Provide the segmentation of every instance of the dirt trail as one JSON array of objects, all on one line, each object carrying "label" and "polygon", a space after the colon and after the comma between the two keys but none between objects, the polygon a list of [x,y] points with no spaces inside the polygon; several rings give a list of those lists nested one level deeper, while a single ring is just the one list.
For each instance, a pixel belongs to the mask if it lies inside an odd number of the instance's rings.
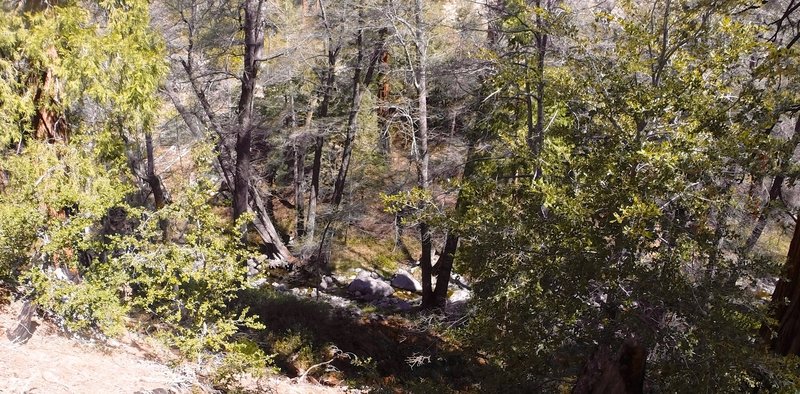
[{"label": "dirt trail", "polygon": [[[35,315],[32,308],[26,309],[23,303],[15,302],[8,305],[0,305],[0,393],[25,393],[60,394],[64,393],[97,394],[127,393],[156,394],[211,393],[216,391],[199,381],[190,365],[174,369],[156,360],[164,357],[155,345],[139,337],[128,336],[110,346],[101,346],[83,342],[61,335],[56,327]],[[242,388],[248,392],[288,394],[362,392],[344,387],[326,387],[305,382],[297,382],[282,376],[269,376],[257,382],[247,382]],[[20,316],[30,316],[27,327],[20,326]],[[22,341],[11,340],[21,334]]]},{"label": "dirt trail", "polygon": [[[58,334],[58,330],[50,324],[33,315],[26,329],[18,325],[20,313],[24,304],[17,302],[0,307],[0,393],[92,393],[181,392],[188,387],[185,379],[165,365],[147,360],[141,351],[123,344],[104,350],[95,345],[82,343]],[[24,335],[22,341],[12,341],[14,333],[28,332],[32,335]]]}]

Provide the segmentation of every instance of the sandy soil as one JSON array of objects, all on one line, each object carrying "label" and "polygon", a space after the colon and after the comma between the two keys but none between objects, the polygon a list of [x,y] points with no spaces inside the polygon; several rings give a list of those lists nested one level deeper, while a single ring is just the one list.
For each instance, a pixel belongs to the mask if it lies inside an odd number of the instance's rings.
[{"label": "sandy soil", "polygon": [[[113,393],[158,392],[163,393],[188,391],[189,381],[165,365],[147,359],[144,351],[126,344],[103,348],[89,343],[82,343],[59,334],[58,330],[50,324],[33,315],[26,327],[19,326],[20,312],[24,309],[22,303],[17,302],[0,307],[0,393]],[[15,339],[20,332],[32,334]]]},{"label": "sandy soil", "polygon": [[[0,306],[0,393],[34,393],[51,394],[74,393],[87,394],[96,393],[157,394],[210,393],[216,391],[199,381],[190,365],[174,369],[157,360],[167,359],[163,350],[153,341],[130,335],[109,344],[100,345],[80,341],[63,335],[55,326],[37,316],[32,309],[19,302]],[[363,392],[345,387],[327,387],[306,382],[297,382],[282,376],[270,376],[259,381],[243,382],[245,391],[262,393],[295,394],[359,393]]]}]

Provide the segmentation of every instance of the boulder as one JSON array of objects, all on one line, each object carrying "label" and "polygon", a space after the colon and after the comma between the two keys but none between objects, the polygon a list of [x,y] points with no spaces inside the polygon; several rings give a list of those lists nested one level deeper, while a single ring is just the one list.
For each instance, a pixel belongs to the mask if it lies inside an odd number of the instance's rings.
[{"label": "boulder", "polygon": [[449,301],[452,303],[460,303],[468,301],[472,296],[471,292],[467,290],[460,289],[453,292],[451,296],[449,297]]},{"label": "boulder", "polygon": [[451,287],[455,287],[468,290],[470,289],[470,285],[468,281],[461,275],[456,273],[452,273],[451,276],[450,283]]},{"label": "boulder", "polygon": [[390,284],[383,280],[378,278],[374,278],[368,271],[362,271],[357,274],[359,275],[348,285],[348,292],[359,298],[366,300],[374,300],[384,298],[392,295],[394,291]]},{"label": "boulder", "polygon": [[406,290],[414,292],[422,292],[422,287],[421,283],[414,278],[412,274],[404,270],[399,269],[391,281],[391,286],[399,289]]},{"label": "boulder", "polygon": [[323,276],[318,287],[323,290],[328,290],[332,289],[337,286],[336,285],[336,279],[331,276]]},{"label": "boulder", "polygon": [[396,312],[406,312],[412,310],[413,308],[412,304],[407,301],[393,297],[388,297],[373,303],[378,307]]}]

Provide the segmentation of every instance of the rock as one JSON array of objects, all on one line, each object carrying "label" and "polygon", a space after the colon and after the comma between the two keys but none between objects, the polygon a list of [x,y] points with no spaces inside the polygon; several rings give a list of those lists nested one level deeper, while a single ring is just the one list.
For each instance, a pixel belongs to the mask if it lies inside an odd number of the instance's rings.
[{"label": "rock", "polygon": [[333,295],[330,295],[325,297],[330,305],[332,305],[336,307],[344,309],[352,307],[352,302],[349,300],[345,298]]},{"label": "rock", "polygon": [[385,309],[391,310],[395,312],[403,312],[411,310],[413,308],[412,304],[407,301],[394,297],[388,297],[381,300],[376,301],[374,304],[379,307]]},{"label": "rock", "polygon": [[461,289],[460,290],[456,290],[449,298],[450,303],[456,303],[465,302],[471,299],[472,294],[470,291]]},{"label": "rock", "polygon": [[290,264],[288,261],[275,259],[273,260],[268,260],[267,263],[267,267],[270,269],[286,269],[290,268]]},{"label": "rock", "polygon": [[394,291],[390,284],[378,278],[373,278],[369,272],[365,271],[360,271],[358,275],[348,286],[348,292],[355,295],[357,297],[366,300],[374,300],[387,297],[393,294]]},{"label": "rock", "polygon": [[422,285],[414,278],[412,274],[404,270],[399,269],[391,281],[391,286],[396,288],[410,291],[415,292],[422,292]]},{"label": "rock", "polygon": [[313,293],[310,289],[302,288],[292,288],[288,291],[292,294],[297,297],[308,297],[313,295]]},{"label": "rock", "polygon": [[318,287],[323,290],[328,290],[334,288],[336,285],[336,279],[331,276],[323,276]]},{"label": "rock", "polygon": [[769,300],[774,292],[777,284],[777,278],[760,278],[751,281],[748,287],[751,292],[758,298],[765,300]]},{"label": "rock", "polygon": [[454,273],[451,276],[450,284],[451,286],[455,286],[462,289],[470,289],[470,286],[468,281],[461,275]]},{"label": "rock", "polygon": [[265,283],[266,285],[267,279],[265,278],[260,278],[251,282],[252,287],[256,288],[260,288],[264,286]]},{"label": "rock", "polygon": [[248,267],[248,276],[251,277],[255,276],[259,273],[258,269],[257,269],[253,267]]}]

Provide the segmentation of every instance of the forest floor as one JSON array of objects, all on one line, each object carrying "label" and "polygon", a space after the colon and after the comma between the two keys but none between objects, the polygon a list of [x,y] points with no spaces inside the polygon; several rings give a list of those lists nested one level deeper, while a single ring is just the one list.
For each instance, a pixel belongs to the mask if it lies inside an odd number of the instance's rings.
[{"label": "forest floor", "polygon": [[[116,341],[97,342],[76,339],[67,336],[51,322],[33,314],[29,322],[20,327],[20,316],[25,315],[23,303],[18,301],[0,306],[0,393],[45,393],[49,394],[72,393],[159,393],[205,393],[216,392],[197,374],[195,366],[186,363],[170,368],[170,356],[155,340],[129,334]],[[306,382],[298,382],[283,376],[270,376],[255,382],[245,382],[255,392],[298,394],[309,393],[327,394],[344,392],[346,387],[332,388]]]}]

